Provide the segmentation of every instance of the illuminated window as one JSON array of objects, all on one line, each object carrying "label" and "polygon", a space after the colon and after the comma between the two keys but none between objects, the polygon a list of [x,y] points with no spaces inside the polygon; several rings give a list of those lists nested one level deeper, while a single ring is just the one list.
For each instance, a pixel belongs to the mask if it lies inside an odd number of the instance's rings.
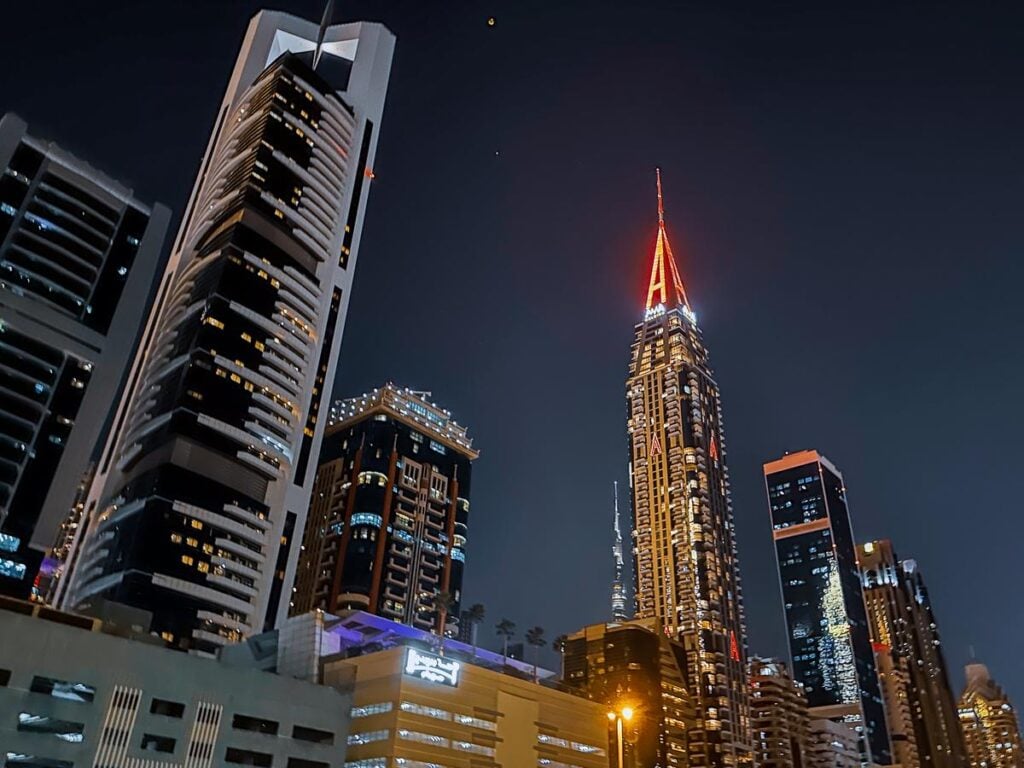
[{"label": "illuminated window", "polygon": [[203,528],[203,524],[202,522],[198,520],[193,519],[189,522],[191,522],[191,526],[196,529],[201,529]]},{"label": "illuminated window", "polygon": [[223,323],[217,319],[211,316],[209,316],[205,319],[205,323],[214,327],[221,330],[225,327]]},{"label": "illuminated window", "polygon": [[190,566],[194,564],[194,558],[188,555],[181,555],[181,562],[185,564]]},{"label": "illuminated window", "polygon": [[182,536],[177,533],[171,533],[170,538],[173,543],[180,544],[182,541]]},{"label": "illuminated window", "polygon": [[361,706],[352,708],[350,714],[351,718],[355,719],[388,712],[392,710],[392,702],[384,702],[375,704]]}]

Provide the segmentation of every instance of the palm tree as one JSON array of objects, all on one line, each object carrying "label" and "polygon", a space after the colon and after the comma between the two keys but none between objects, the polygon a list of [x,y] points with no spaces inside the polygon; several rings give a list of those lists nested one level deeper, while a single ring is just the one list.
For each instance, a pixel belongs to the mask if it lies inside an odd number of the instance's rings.
[{"label": "palm tree", "polygon": [[503,638],[503,664],[507,664],[507,656],[509,640],[515,635],[516,627],[515,623],[506,618],[502,618],[496,625],[496,633]]},{"label": "palm tree", "polygon": [[435,608],[437,615],[440,620],[440,655],[444,656],[447,619],[448,614],[457,602],[453,594],[447,591],[441,591],[435,597]]},{"label": "palm tree", "polygon": [[560,655],[561,661],[561,676],[564,680],[565,671],[564,673],[565,666],[564,659],[565,648],[567,643],[568,637],[566,634],[559,634],[552,642],[552,648]]},{"label": "palm tree", "polygon": [[485,618],[485,605],[478,603],[470,606],[465,614],[465,618],[471,626],[471,635],[473,650],[473,656],[476,657],[477,647],[477,627],[482,623]]},{"label": "palm tree", "polygon": [[535,648],[534,655],[534,683],[538,682],[538,659],[539,649],[547,644],[544,635],[544,629],[538,625],[526,631],[526,639],[527,643]]}]

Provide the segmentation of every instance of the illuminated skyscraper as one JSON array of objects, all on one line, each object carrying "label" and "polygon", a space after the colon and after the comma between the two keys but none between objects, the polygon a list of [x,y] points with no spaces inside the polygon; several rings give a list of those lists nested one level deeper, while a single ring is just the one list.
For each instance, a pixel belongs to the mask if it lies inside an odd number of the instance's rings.
[{"label": "illuminated skyscraper", "polygon": [[1019,724],[1015,710],[1007,695],[993,680],[986,666],[978,663],[971,663],[966,666],[966,685],[959,701],[959,715],[971,768],[1019,768],[1022,764],[1022,747]]},{"label": "illuminated skyscraper", "polygon": [[322,400],[334,379],[395,38],[378,24],[319,25],[279,12],[260,12],[251,21],[223,101],[131,375],[129,393],[117,416],[87,503],[88,528],[71,555],[72,578],[62,593],[62,604],[84,609],[101,597],[153,612],[153,631],[177,647],[207,652],[273,625],[286,611],[324,427]]},{"label": "illuminated skyscraper", "polygon": [[817,451],[801,451],[763,465],[787,624],[789,645],[794,678],[803,684],[813,718],[841,721],[862,729],[864,756],[879,764],[891,764],[891,749],[878,675],[875,665],[843,479],[838,469]]},{"label": "illuminated skyscraper", "polygon": [[904,765],[932,766],[938,768],[966,768],[967,756],[958,720],[956,706],[928,593],[916,562],[912,560],[898,560],[889,540],[880,540],[861,545],[859,552],[865,599],[877,664],[885,695],[887,716],[893,747],[893,761]]},{"label": "illuminated skyscraper", "polygon": [[79,484],[88,470],[118,397],[155,284],[170,213],[164,206],[144,206],[130,190],[50,142],[29,135],[26,122],[11,113],[0,119],[0,593],[23,598],[34,596],[37,572],[61,525],[71,510]]},{"label": "illuminated skyscraper", "polygon": [[448,592],[455,600],[447,612],[446,625],[459,623],[463,574],[466,555],[470,501],[471,462],[479,456],[465,430],[430,399],[430,394],[387,385],[362,396],[334,403],[316,477],[291,606],[293,616],[320,609],[333,613],[349,609],[363,610],[422,630],[440,632],[441,617],[435,601],[439,593]]},{"label": "illuminated skyscraper", "polygon": [[617,621],[623,621],[628,619],[626,589],[624,578],[624,565],[623,544],[620,523],[617,481],[613,483],[614,503],[614,534],[613,553],[614,575],[611,593],[612,620]]},{"label": "illuminated skyscraper", "polygon": [[635,326],[626,391],[629,412],[630,470],[634,520],[634,576],[637,619],[653,619],[666,635],[681,642],[686,651],[686,674],[698,724],[689,734],[689,760],[692,767],[737,765],[750,759],[750,747],[745,625],[728,479],[719,390],[710,366],[695,313],[689,304],[666,233],[659,172],[658,179],[658,228],[643,320]]}]

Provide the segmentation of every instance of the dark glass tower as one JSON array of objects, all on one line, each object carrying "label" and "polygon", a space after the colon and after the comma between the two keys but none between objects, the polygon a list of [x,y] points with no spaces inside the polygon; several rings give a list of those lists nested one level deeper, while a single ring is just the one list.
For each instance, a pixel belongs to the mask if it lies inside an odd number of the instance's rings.
[{"label": "dark glass tower", "polygon": [[446,625],[458,624],[469,521],[471,464],[478,456],[464,428],[430,400],[430,394],[387,385],[361,397],[337,402],[331,411],[331,422],[322,448],[291,608],[293,615],[319,608],[331,613],[356,608],[428,631],[441,632],[441,616],[434,601],[440,592],[449,592],[456,602],[448,609]]},{"label": "dark glass tower", "polygon": [[152,294],[170,214],[163,206],[146,207],[126,188],[51,143],[29,136],[25,122],[10,114],[0,119],[0,424],[0,592],[22,598],[43,598],[36,588],[38,569],[72,506],[79,485],[106,430],[109,412],[115,406],[144,314]]},{"label": "dark glass tower", "polygon": [[862,734],[865,756],[879,764],[891,764],[891,749],[878,675],[875,665],[843,477],[833,464],[815,451],[801,451],[763,465],[786,618],[793,676],[804,688],[812,717],[852,723]]},{"label": "dark glass tower", "polygon": [[[861,545],[859,555],[865,598],[876,654],[888,655],[902,685],[900,699],[907,702],[911,723],[910,732],[906,734],[921,766],[939,768],[967,768],[968,759],[956,707],[956,698],[950,685],[948,672],[928,591],[916,561],[898,559],[889,540],[880,540]],[[890,732],[896,734],[893,719],[897,707],[889,707]],[[893,736],[894,758],[899,758],[900,747]]]},{"label": "dark glass tower", "polygon": [[651,619],[668,636],[683,643],[686,653],[686,677],[696,714],[696,727],[689,731],[689,763],[692,768],[735,766],[750,761],[750,745],[745,622],[727,467],[720,393],[694,312],[690,306],[667,238],[659,173],[658,178],[658,229],[643,318],[635,327],[626,392],[630,446],[630,480],[632,492],[636,618]]},{"label": "dark glass tower", "polygon": [[334,378],[394,42],[383,26],[363,23],[323,27],[279,12],[261,12],[251,21],[132,373],[131,389],[102,458],[88,502],[89,528],[73,555],[73,578],[63,602],[82,609],[104,598],[153,612],[153,630],[176,647],[207,652],[270,626],[285,615],[325,420],[320,405]]},{"label": "dark glass tower", "polygon": [[[686,681],[687,654],[683,644],[669,639],[652,620],[631,620],[623,623],[599,624],[585,627],[567,638],[563,652],[563,683],[578,694],[607,705],[611,710],[620,711],[627,707],[633,710],[633,716],[624,725],[624,765],[636,768],[684,768],[690,765],[688,758],[688,733],[696,727],[692,701]],[[610,754],[615,758],[617,747],[617,734],[610,733]]]}]

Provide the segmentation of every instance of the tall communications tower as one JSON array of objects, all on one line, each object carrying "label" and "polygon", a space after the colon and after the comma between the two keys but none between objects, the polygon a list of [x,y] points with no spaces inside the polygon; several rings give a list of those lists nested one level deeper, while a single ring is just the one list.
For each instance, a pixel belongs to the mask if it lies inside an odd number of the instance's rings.
[{"label": "tall communications tower", "polygon": [[623,546],[619,514],[617,481],[613,481],[614,503],[614,542],[613,546],[614,576],[611,595],[612,619],[617,622],[628,620],[626,591],[624,580],[624,565]]}]

